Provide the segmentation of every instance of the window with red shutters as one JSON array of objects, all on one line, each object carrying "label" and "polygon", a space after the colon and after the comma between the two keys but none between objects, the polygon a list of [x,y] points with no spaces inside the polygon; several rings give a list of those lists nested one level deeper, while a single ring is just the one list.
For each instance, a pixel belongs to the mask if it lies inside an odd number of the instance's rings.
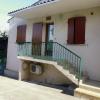
[{"label": "window with red shutters", "polygon": [[22,43],[26,41],[26,25],[21,25],[17,26],[17,37],[16,42],[18,43]]},{"label": "window with red shutters", "polygon": [[75,17],[68,20],[68,44],[84,44],[85,42],[85,26],[86,18],[84,17]]}]

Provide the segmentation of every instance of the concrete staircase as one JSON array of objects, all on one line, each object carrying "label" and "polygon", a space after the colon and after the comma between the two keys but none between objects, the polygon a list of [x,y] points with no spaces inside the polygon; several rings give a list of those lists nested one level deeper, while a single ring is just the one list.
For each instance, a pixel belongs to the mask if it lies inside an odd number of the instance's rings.
[{"label": "concrete staircase", "polygon": [[66,69],[64,69],[64,67],[57,64],[58,63],[54,61],[50,61],[39,59],[34,59],[31,57],[27,57],[23,56],[25,57],[19,56],[18,55],[18,59],[25,61],[29,61],[39,63],[45,64],[49,64],[49,65],[53,66],[59,71],[68,79],[73,83],[71,84],[74,84],[78,86],[78,82],[79,83],[77,78],[76,78],[74,74],[70,73],[70,71]]},{"label": "concrete staircase", "polygon": [[[68,77],[69,80],[73,83],[77,85],[78,85],[78,81],[80,80],[81,76],[82,69],[81,66],[81,57],[79,56],[75,53],[69,49],[65,46],[57,42],[43,42],[34,44],[31,42],[25,42],[22,44],[18,44],[18,59],[22,60],[26,60],[40,63],[49,64],[50,66],[50,64],[59,70],[64,76]],[[48,51],[44,48],[47,46],[49,48],[48,50],[49,51],[49,49],[50,49],[50,51],[52,50],[52,52],[50,52],[46,52]],[[34,51],[31,51],[32,50]],[[32,53],[33,52],[35,53]]]},{"label": "concrete staircase", "polygon": [[91,84],[93,85],[89,84],[86,84],[80,83],[79,88],[76,88],[74,96],[75,95],[77,97],[81,98],[85,98],[87,100],[100,100],[100,87],[96,86],[97,84],[98,83],[93,83],[96,85]]}]

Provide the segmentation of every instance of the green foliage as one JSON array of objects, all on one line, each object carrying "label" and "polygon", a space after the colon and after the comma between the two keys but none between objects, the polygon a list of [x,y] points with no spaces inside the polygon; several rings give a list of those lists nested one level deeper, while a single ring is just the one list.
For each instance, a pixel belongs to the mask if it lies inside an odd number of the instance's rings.
[{"label": "green foliage", "polygon": [[5,33],[8,33],[6,31],[2,32],[0,30],[0,33],[1,37],[6,38],[9,36]]}]

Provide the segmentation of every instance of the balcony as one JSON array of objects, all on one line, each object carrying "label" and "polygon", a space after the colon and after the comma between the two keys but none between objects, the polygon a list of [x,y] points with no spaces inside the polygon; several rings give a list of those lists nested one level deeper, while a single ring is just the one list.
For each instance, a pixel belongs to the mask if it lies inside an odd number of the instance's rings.
[{"label": "balcony", "polygon": [[67,70],[72,74],[78,79],[78,81],[80,80],[82,76],[81,71],[81,58],[76,54],[62,45],[56,42],[46,42],[38,43],[34,44],[30,42],[26,42],[22,43],[18,43],[18,56],[25,56],[30,57],[34,59],[40,59],[46,61],[50,61],[57,62],[57,64],[63,67],[63,69]]}]

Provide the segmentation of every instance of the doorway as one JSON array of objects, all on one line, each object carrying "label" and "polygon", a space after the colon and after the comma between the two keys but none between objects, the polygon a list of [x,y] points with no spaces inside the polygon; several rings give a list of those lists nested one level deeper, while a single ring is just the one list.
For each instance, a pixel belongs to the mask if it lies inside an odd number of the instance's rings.
[{"label": "doorway", "polygon": [[46,41],[45,48],[45,56],[52,56],[53,52],[53,47],[54,33],[54,23],[47,23],[46,26],[46,37],[45,41],[46,39],[45,43]]}]

